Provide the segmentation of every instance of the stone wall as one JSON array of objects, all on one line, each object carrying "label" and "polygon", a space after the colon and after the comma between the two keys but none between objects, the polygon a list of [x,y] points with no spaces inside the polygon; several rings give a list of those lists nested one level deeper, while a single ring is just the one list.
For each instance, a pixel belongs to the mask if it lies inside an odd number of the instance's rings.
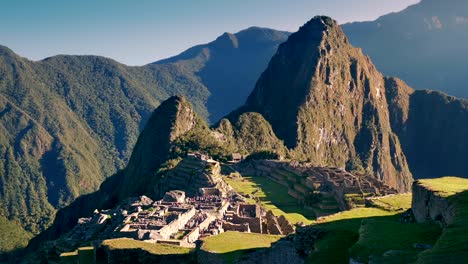
[{"label": "stone wall", "polygon": [[196,227],[185,236],[182,240],[185,245],[185,243],[189,244],[194,243],[200,236],[200,227]]},{"label": "stone wall", "polygon": [[196,211],[194,207],[191,208],[191,209],[184,213],[179,214],[177,219],[176,219],[159,230],[159,233],[163,239],[169,239],[172,234],[176,233],[179,229],[183,229],[184,228],[186,223],[195,215]]},{"label": "stone wall", "polygon": [[452,224],[455,211],[455,205],[449,201],[449,200],[438,195],[421,184],[417,181],[414,181],[412,188],[412,211],[417,222],[420,223],[431,221],[440,223],[444,226]]},{"label": "stone wall", "polygon": [[224,230],[225,231],[229,231],[246,232],[250,232],[250,229],[248,224],[247,223],[239,224],[241,223],[237,224],[227,222],[223,222],[222,226]]},{"label": "stone wall", "polygon": [[260,218],[256,218],[240,217],[237,215],[233,215],[232,223],[237,224],[248,223],[249,225],[250,231],[256,233],[262,233],[261,219]]}]

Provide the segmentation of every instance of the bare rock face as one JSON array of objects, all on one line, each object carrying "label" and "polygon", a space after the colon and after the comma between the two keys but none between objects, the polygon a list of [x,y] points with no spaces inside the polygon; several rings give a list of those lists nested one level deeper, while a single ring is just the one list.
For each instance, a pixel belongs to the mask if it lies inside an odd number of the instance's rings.
[{"label": "bare rock face", "polygon": [[386,94],[385,79],[377,70],[368,57],[364,56],[360,49],[352,47],[336,21],[326,17],[315,17],[290,36],[287,42],[283,43],[258,81],[254,90],[240,112],[258,112],[270,123],[276,135],[285,142],[286,146],[291,149],[293,157],[301,159],[308,159],[316,165],[344,167],[351,161],[359,160],[367,172],[392,187],[400,191],[409,191],[412,180],[412,176],[398,138],[391,129]]},{"label": "bare rock face", "polygon": [[163,201],[167,202],[171,202],[184,203],[185,201],[185,192],[177,190],[172,191],[166,192],[166,193],[163,198]]},{"label": "bare rock face", "polygon": [[419,223],[430,222],[437,222],[444,226],[449,225],[453,223],[453,219],[455,212],[455,204],[451,203],[449,200],[438,195],[418,182],[419,181],[414,181],[412,189],[413,196],[412,203],[412,211],[416,221]]}]

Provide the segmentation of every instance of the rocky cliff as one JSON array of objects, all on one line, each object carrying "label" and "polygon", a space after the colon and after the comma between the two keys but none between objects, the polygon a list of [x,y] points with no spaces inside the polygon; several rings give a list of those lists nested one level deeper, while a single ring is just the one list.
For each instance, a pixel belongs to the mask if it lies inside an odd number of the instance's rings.
[{"label": "rocky cliff", "polygon": [[292,150],[291,155],[296,158],[311,160],[315,165],[345,167],[351,164],[362,164],[364,170],[391,186],[401,191],[409,190],[412,178],[398,138],[391,128],[386,93],[385,79],[377,70],[368,57],[364,56],[360,50],[351,46],[338,24],[329,17],[315,17],[290,36],[287,42],[282,44],[259,79],[254,90],[243,107],[228,117],[232,120],[242,112],[259,112],[271,125],[275,134]]},{"label": "rocky cliff", "polygon": [[413,197],[412,200],[412,211],[416,221],[420,223],[429,222],[437,222],[444,226],[452,224],[455,211],[455,204],[451,202],[445,197],[443,197],[420,182],[416,181],[413,183],[412,190]]}]

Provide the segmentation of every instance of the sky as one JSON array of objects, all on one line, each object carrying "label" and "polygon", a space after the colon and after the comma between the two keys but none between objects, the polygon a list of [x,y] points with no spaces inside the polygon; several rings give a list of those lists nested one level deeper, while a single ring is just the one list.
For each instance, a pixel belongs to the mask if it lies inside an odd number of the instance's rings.
[{"label": "sky", "polygon": [[265,27],[293,32],[315,15],[329,15],[340,23],[373,20],[384,14],[399,11],[420,0],[243,0],[0,0],[0,45],[7,46],[19,55],[34,60],[40,60],[58,54],[87,55],[99,55],[111,58],[128,65],[142,65],[175,55],[195,45],[209,42],[225,32],[234,33],[251,26]]}]

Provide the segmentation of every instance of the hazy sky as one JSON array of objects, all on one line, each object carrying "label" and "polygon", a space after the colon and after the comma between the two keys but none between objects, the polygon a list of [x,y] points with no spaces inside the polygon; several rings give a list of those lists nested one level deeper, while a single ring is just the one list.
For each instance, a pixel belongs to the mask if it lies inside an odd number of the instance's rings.
[{"label": "hazy sky", "polygon": [[303,24],[315,15],[328,15],[342,23],[353,21],[373,20],[386,13],[402,10],[409,5],[419,2],[418,0],[231,0],[19,0],[0,0],[0,45],[7,46],[22,56],[35,60],[58,54],[90,54],[106,56],[128,65],[141,65],[174,55],[194,45],[209,42],[226,31],[234,33],[251,26],[258,26],[291,31],[295,31]]}]

